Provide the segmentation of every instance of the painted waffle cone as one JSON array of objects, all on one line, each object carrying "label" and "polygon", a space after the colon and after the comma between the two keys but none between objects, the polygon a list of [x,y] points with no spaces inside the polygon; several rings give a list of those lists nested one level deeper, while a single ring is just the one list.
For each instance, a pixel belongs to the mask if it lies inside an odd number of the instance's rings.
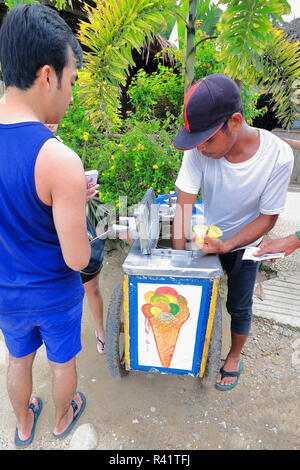
[{"label": "painted waffle cone", "polygon": [[153,317],[149,319],[150,324],[153,332],[157,348],[161,363],[163,367],[168,368],[170,365],[174,352],[178,337],[181,327],[189,317],[189,311],[188,307],[184,304],[180,304],[180,310],[177,315],[175,315],[173,319],[169,321],[162,321],[157,317]]}]

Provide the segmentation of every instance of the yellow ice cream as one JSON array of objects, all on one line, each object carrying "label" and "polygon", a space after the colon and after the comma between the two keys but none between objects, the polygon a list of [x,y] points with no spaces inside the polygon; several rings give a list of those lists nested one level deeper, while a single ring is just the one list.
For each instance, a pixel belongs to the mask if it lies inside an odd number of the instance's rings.
[{"label": "yellow ice cream", "polygon": [[204,238],[206,235],[211,238],[218,238],[223,235],[223,232],[217,227],[213,225],[211,225],[208,229],[208,226],[204,225],[195,225],[197,226],[193,226],[193,230],[196,236],[196,238],[199,243],[203,243],[204,242]]}]

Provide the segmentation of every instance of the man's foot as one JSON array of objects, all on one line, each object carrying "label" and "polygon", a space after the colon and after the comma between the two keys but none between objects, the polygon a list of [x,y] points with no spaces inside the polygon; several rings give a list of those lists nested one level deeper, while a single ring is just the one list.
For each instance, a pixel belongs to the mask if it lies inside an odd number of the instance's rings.
[{"label": "man's foot", "polygon": [[54,437],[59,438],[63,438],[67,436],[72,430],[85,409],[86,403],[86,399],[82,392],[76,392],[70,406],[68,412],[65,416],[60,422],[58,426],[56,426],[53,432]]},{"label": "man's foot", "polygon": [[[240,358],[241,357],[232,357],[228,356],[222,368],[224,372],[230,372],[237,371],[238,373],[238,369]],[[225,386],[233,385],[236,380],[236,377],[223,377],[223,379],[222,380],[222,376],[221,372],[220,372],[217,377],[216,383]]]},{"label": "man's foot", "polygon": [[36,424],[42,409],[42,400],[39,398],[33,398],[30,402],[28,408],[28,416],[27,423],[22,426],[18,424],[15,433],[15,445],[18,447],[24,447],[29,445],[33,442],[35,432]]},{"label": "man's foot", "polygon": [[238,383],[239,379],[239,377],[244,367],[244,366],[243,362],[239,362],[239,363],[236,369],[232,370],[225,370],[225,367],[222,367],[216,383],[215,382],[215,387],[220,390],[224,391],[233,389]]},{"label": "man's foot", "polygon": [[97,349],[100,354],[104,354],[106,353],[105,338],[105,333],[99,334],[101,333],[97,333],[97,331],[95,331],[95,335],[97,340]]}]

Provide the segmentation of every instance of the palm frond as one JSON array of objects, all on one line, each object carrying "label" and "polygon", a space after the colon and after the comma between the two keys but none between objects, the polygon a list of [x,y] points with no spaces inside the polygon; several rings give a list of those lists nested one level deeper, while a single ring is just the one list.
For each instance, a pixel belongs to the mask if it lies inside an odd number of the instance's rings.
[{"label": "palm frond", "polygon": [[96,0],[95,8],[85,4],[84,8],[88,17],[88,21],[80,21],[79,38],[82,44],[90,50],[85,53],[85,71],[80,77],[82,89],[91,119],[97,128],[108,129],[119,127],[121,123],[118,111],[120,107],[120,85],[125,85],[129,67],[134,65],[132,54],[132,49],[141,50],[145,39],[150,38],[159,28],[161,24],[165,23],[165,14],[174,12],[176,8],[175,0],[111,0],[107,2]]},{"label": "palm frond", "polygon": [[[56,8],[60,10],[64,9],[69,4],[72,8],[72,0],[50,0],[50,3]],[[5,5],[9,8],[12,8],[17,5],[19,4],[32,3],[38,3],[38,0],[6,0],[4,1]],[[42,3],[44,2],[39,2]]]},{"label": "palm frond", "polygon": [[227,5],[226,11],[222,14],[219,26],[219,41],[220,53],[219,57],[224,66],[224,72],[233,78],[243,80],[250,84],[261,88],[261,91],[272,95],[272,107],[275,112],[276,116],[284,127],[289,127],[294,121],[299,103],[300,52],[298,43],[291,43],[287,35],[273,26],[272,19],[275,15],[277,20],[281,21],[281,15],[287,13],[290,8],[286,0],[239,0],[224,0],[220,2]]},{"label": "palm frond", "polygon": [[216,4],[212,4],[210,0],[202,0],[198,3],[197,14],[196,16],[199,21],[200,19],[200,24],[201,30],[205,32],[210,36],[214,34],[216,27],[221,15],[222,11]]},{"label": "palm frond", "polygon": [[293,123],[296,117],[297,107],[300,103],[300,42],[291,43],[288,36],[280,30],[274,30],[274,36],[273,41],[269,44],[261,58],[256,61],[260,63],[261,77],[257,84],[264,86],[265,92],[272,95],[271,104],[276,116],[279,120],[284,128],[289,128]]},{"label": "palm frond", "polygon": [[249,61],[254,54],[263,54],[266,44],[270,43],[273,39],[273,27],[271,19],[271,15],[276,16],[279,21],[281,15],[287,13],[290,7],[286,0],[271,0],[267,2],[264,0],[222,0],[220,4],[226,4],[227,8],[221,16],[221,20],[218,27],[220,54],[220,59],[225,65],[224,72],[235,78],[242,79],[247,75]]}]

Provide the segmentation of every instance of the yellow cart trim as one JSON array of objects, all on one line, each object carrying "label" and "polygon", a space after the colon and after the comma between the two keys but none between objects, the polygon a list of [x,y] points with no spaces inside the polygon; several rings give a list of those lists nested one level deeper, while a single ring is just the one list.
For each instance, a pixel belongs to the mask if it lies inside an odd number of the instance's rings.
[{"label": "yellow cart trim", "polygon": [[203,350],[201,363],[200,366],[200,372],[199,374],[201,378],[204,375],[205,369],[208,353],[210,338],[212,330],[214,320],[218,290],[218,286],[219,280],[214,280],[213,283],[212,294],[211,299],[208,319],[206,333]]},{"label": "yellow cart trim", "polygon": [[129,338],[130,340],[129,333],[129,303],[128,282],[128,275],[124,275],[123,286],[123,305],[125,321],[124,327],[125,341],[125,362],[127,367],[126,368],[130,369],[130,343]]}]

